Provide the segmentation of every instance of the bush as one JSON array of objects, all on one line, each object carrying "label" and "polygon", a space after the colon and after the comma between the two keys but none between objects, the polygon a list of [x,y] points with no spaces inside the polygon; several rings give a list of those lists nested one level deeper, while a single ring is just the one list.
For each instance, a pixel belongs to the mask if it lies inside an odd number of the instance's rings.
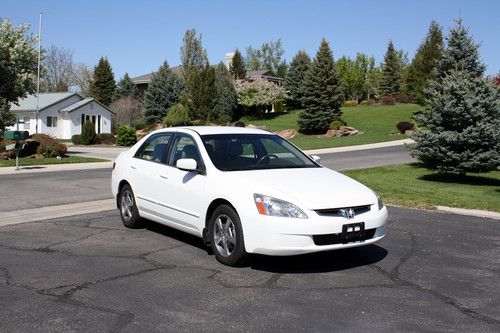
[{"label": "bush", "polygon": [[170,107],[169,111],[163,121],[163,125],[166,127],[179,126],[186,126],[191,124],[191,121],[189,117],[189,109],[180,103],[177,103]]},{"label": "bush", "polygon": [[391,96],[383,96],[380,100],[380,104],[385,105],[395,105],[395,98]]},{"label": "bush", "polygon": [[73,135],[71,138],[72,143],[76,145],[80,145],[81,143],[81,135],[76,134],[78,135]]},{"label": "bush", "polygon": [[359,104],[362,105],[368,105],[368,106],[376,104],[376,100],[374,99],[368,99],[363,101]]},{"label": "bush", "polygon": [[37,153],[41,154],[46,157],[54,157],[61,156],[61,157],[65,155],[67,151],[67,146],[60,141],[48,135],[44,134],[34,134],[32,137],[33,140],[39,143],[39,145],[37,149]]},{"label": "bush", "polygon": [[274,111],[278,113],[283,113],[285,111],[285,107],[283,101],[279,101],[274,104]]},{"label": "bush", "polygon": [[413,130],[414,128],[414,124],[410,122],[406,121],[400,121],[396,126],[396,127],[401,134],[403,134],[408,130]]},{"label": "bush", "polygon": [[97,135],[95,131],[95,125],[91,122],[86,122],[83,126],[81,134],[81,144],[86,145],[90,145],[98,143],[98,140]]},{"label": "bush", "polygon": [[137,142],[136,129],[128,125],[123,125],[119,127],[118,128],[116,141],[118,145],[123,146],[131,146]]},{"label": "bush", "polygon": [[408,95],[404,93],[399,93],[395,95],[394,94],[395,101],[398,103],[408,103],[412,102],[412,98]]},{"label": "bush", "polygon": [[351,107],[358,106],[358,101],[356,100],[346,100],[345,102],[344,100],[343,106],[346,107]]},{"label": "bush", "polygon": [[234,127],[246,127],[245,123],[241,121],[237,121],[232,124]]},{"label": "bush", "polygon": [[141,130],[146,128],[147,126],[147,124],[144,119],[139,120],[135,125],[135,127],[137,130]]},{"label": "bush", "polygon": [[114,135],[109,133],[102,133],[97,135],[98,141],[102,144],[113,145],[116,143],[116,139]]},{"label": "bush", "polygon": [[329,128],[332,130],[339,130],[340,128],[341,127],[346,125],[346,123],[342,120],[336,120],[331,123]]},{"label": "bush", "polygon": [[8,140],[1,138],[0,139],[0,152],[5,152],[6,150],[6,146],[12,144],[16,143],[16,142],[12,140]]}]

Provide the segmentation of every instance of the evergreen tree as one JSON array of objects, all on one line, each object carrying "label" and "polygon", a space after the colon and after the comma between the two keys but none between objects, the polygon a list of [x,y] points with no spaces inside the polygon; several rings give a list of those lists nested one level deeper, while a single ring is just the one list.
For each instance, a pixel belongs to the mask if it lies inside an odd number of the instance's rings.
[{"label": "evergreen tree", "polygon": [[89,95],[105,105],[109,106],[112,100],[116,85],[113,72],[111,67],[106,57],[101,57],[99,61],[97,66],[95,66],[92,81],[91,80]]},{"label": "evergreen tree", "polygon": [[300,132],[309,134],[322,133],[326,132],[329,128],[331,122],[340,119],[342,115],[340,108],[343,101],[343,96],[332,53],[327,41],[323,39],[319,49],[307,73],[303,84],[304,92],[302,100],[305,110],[299,114],[298,123]]},{"label": "evergreen tree", "polygon": [[206,67],[193,73],[193,75],[189,83],[189,92],[190,106],[189,104],[190,119],[195,120],[214,121],[216,117],[214,111],[217,93],[215,83],[215,72],[214,68],[210,66],[206,66]]},{"label": "evergreen tree", "polygon": [[113,98],[113,100],[116,100],[122,97],[130,97],[135,99],[139,99],[140,97],[140,92],[136,85],[135,84],[129,76],[128,73],[125,73],[122,79],[118,82]]},{"label": "evergreen tree", "polygon": [[428,97],[423,112],[415,117],[423,128],[412,136],[417,143],[412,150],[412,155],[422,162],[425,166],[448,172],[455,172],[462,176],[469,172],[483,172],[497,169],[500,165],[500,93],[490,82],[483,77],[485,67],[479,59],[478,44],[474,43],[467,30],[459,20],[457,26],[451,29],[448,39],[448,45],[439,64],[436,77],[430,81],[426,93]]},{"label": "evergreen tree", "polygon": [[414,58],[408,70],[408,74],[406,80],[406,90],[419,104],[423,104],[425,99],[424,90],[427,86],[428,80],[432,78],[432,76],[441,57],[443,48],[443,39],[441,27],[434,21],[430,25],[429,30],[425,39],[418,48]]},{"label": "evergreen tree", "polygon": [[181,78],[176,74],[171,71],[166,60],[156,73],[153,74],[151,81],[145,93],[143,106],[145,119],[147,123],[152,124],[161,122],[168,112],[171,106],[179,100],[179,96],[184,88],[184,84]]},{"label": "evergreen tree", "polygon": [[183,45],[180,50],[181,56],[181,60],[183,69],[184,78],[189,87],[189,82],[191,78],[197,71],[202,69],[208,65],[208,58],[206,50],[202,47],[202,35],[197,36],[196,29],[190,29],[185,32],[183,40]]},{"label": "evergreen tree", "polygon": [[303,86],[303,82],[306,74],[311,64],[311,60],[307,53],[303,49],[294,56],[290,64],[290,68],[287,76],[285,82],[285,86],[289,93],[290,99],[288,105],[292,107],[301,107],[302,105],[301,101],[304,93]]},{"label": "evergreen tree", "polygon": [[215,69],[215,80],[216,98],[214,110],[214,118],[223,123],[231,121],[234,117],[234,112],[237,107],[237,96],[236,91],[233,85],[230,74],[223,63],[219,63],[219,64]]},{"label": "evergreen tree", "polygon": [[389,95],[394,94],[400,92],[401,84],[401,56],[395,49],[391,40],[388,44],[387,50],[384,57],[384,62],[382,68],[382,77],[380,85],[380,91],[382,95]]},{"label": "evergreen tree", "polygon": [[229,70],[232,78],[236,80],[237,79],[245,79],[246,77],[246,73],[245,64],[242,56],[239,50],[237,49],[236,49],[233,57],[229,67],[230,68]]}]

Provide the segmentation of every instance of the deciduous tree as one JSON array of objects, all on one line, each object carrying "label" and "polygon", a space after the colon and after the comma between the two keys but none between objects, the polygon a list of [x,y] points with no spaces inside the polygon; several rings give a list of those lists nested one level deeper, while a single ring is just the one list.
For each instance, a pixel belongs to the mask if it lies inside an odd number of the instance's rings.
[{"label": "deciduous tree", "polygon": [[67,49],[61,47],[51,46],[44,55],[42,63],[43,67],[43,74],[41,77],[41,86],[39,90],[49,92],[67,92],[75,83],[75,76],[76,66],[73,61],[73,52]]}]

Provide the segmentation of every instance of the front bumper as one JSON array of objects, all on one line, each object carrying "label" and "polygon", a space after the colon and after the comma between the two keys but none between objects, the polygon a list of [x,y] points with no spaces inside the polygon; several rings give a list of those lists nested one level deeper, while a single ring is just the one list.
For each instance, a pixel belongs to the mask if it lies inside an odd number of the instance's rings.
[{"label": "front bumper", "polygon": [[[330,217],[320,216],[312,212],[308,212],[309,219],[291,219],[265,216],[259,215],[252,225],[253,227],[249,230],[245,231],[245,243],[246,251],[250,253],[256,253],[270,255],[295,255],[316,252],[333,250],[356,247],[371,244],[379,241],[385,236],[387,227],[387,210],[385,206],[380,210],[374,205],[369,212],[357,216],[353,219],[348,219],[341,217]],[[322,235],[330,235],[334,236],[342,234],[342,226],[346,224],[358,223],[364,222],[365,230],[373,231],[368,239],[349,241],[325,245],[317,245],[313,236]]]}]

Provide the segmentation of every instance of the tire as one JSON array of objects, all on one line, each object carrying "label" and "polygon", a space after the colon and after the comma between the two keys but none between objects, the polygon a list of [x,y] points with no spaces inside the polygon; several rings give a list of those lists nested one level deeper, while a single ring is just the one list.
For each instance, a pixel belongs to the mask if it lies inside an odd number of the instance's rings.
[{"label": "tire", "polygon": [[210,219],[208,226],[212,250],[217,260],[221,263],[228,266],[240,266],[249,258],[245,248],[243,232],[240,219],[237,213],[231,206],[225,205],[221,205],[215,209]]},{"label": "tire", "polygon": [[125,227],[134,229],[142,227],[143,221],[139,215],[135,200],[134,194],[130,185],[126,183],[122,188],[119,194],[119,207],[120,215],[122,222]]}]

